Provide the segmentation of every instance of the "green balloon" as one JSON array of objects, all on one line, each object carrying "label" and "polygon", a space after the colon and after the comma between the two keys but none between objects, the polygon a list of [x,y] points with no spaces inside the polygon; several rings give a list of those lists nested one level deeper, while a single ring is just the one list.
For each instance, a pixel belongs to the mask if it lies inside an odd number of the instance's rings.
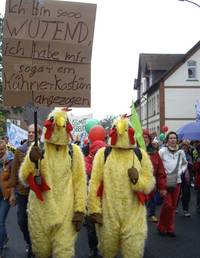
[{"label": "green balloon", "polygon": [[163,141],[165,140],[165,134],[163,133],[161,133],[159,137],[160,140]]},{"label": "green balloon", "polygon": [[90,129],[96,125],[99,125],[100,124],[99,120],[95,119],[90,119],[86,121],[85,129],[88,134],[90,130]]}]

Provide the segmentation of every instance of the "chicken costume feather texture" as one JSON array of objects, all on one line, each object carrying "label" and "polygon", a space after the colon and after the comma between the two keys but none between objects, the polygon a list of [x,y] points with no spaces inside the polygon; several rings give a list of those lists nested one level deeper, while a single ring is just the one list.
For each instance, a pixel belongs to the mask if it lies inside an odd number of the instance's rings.
[{"label": "chicken costume feather texture", "polygon": [[[44,130],[44,135],[47,135],[44,139],[44,157],[40,163],[40,171],[50,189],[42,193],[44,201],[39,200],[33,191],[30,190],[28,206],[28,219],[29,227],[32,243],[32,248],[37,258],[45,258],[49,257],[62,258],[71,258],[74,254],[74,245],[77,233],[73,224],[72,223],[73,216],[75,212],[85,213],[86,199],[87,190],[86,189],[86,182],[84,162],[83,156],[80,148],[76,145],[72,144],[73,150],[73,157],[70,156],[68,144],[70,141],[69,123],[66,110],[59,108],[55,108],[49,115],[46,124],[49,124]],[[31,147],[21,167],[19,175],[20,179],[23,183],[27,183],[30,174],[35,175],[35,164],[31,161],[29,155]],[[49,125],[51,122],[51,128]]]},{"label": "chicken costume feather texture", "polygon": [[[116,256],[120,250],[124,258],[142,258],[143,256],[145,240],[147,235],[146,207],[140,203],[135,192],[141,192],[147,194],[152,190],[155,184],[155,180],[153,174],[151,162],[146,152],[142,150],[142,158],[141,163],[133,151],[133,131],[127,117],[119,117],[114,123],[110,136],[111,136],[111,140],[112,150],[106,160],[104,154],[106,148],[101,148],[97,153],[94,159],[91,180],[90,179],[88,205],[90,214],[102,214],[102,225],[97,225],[97,232],[99,240],[99,246],[104,258],[112,258]],[[139,174],[138,180],[136,184],[132,183],[128,175],[128,169],[133,167],[136,168]],[[100,198],[97,193],[99,188],[103,183],[103,193]]]}]

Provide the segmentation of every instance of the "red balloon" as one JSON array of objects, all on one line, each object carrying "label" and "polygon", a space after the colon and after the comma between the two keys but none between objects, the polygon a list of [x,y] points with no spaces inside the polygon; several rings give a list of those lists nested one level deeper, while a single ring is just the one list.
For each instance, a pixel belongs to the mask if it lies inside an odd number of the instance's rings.
[{"label": "red balloon", "polygon": [[97,126],[92,127],[89,132],[88,136],[88,140],[89,139],[91,143],[97,140],[105,141],[106,133],[105,129],[100,125],[95,125]]},{"label": "red balloon", "polygon": [[168,131],[168,127],[167,126],[163,126],[162,129],[163,132],[167,132]]}]

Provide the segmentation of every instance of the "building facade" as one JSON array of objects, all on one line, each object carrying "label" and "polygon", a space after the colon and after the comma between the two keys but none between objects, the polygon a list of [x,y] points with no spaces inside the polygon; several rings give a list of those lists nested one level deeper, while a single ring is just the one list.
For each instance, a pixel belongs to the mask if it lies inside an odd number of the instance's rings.
[{"label": "building facade", "polygon": [[137,79],[135,79],[134,88],[137,92],[137,99],[135,103],[136,108],[141,120],[142,128],[148,128],[151,132],[155,132],[159,135],[164,125],[170,129],[168,130],[176,131],[185,124],[195,120],[196,116],[195,109],[195,102],[200,100],[200,41],[185,54],[140,54],[139,58],[138,73]]}]

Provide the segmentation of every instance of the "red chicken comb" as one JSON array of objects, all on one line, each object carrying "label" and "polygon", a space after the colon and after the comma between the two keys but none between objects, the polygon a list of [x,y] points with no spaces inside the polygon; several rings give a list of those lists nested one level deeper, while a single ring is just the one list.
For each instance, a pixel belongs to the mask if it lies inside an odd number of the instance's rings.
[{"label": "red chicken comb", "polygon": [[65,111],[67,112],[72,110],[72,109],[68,107],[64,107],[60,110]]},{"label": "red chicken comb", "polygon": [[128,115],[126,114],[128,113],[124,114],[120,117],[125,118],[129,118],[131,115],[132,114]]}]

